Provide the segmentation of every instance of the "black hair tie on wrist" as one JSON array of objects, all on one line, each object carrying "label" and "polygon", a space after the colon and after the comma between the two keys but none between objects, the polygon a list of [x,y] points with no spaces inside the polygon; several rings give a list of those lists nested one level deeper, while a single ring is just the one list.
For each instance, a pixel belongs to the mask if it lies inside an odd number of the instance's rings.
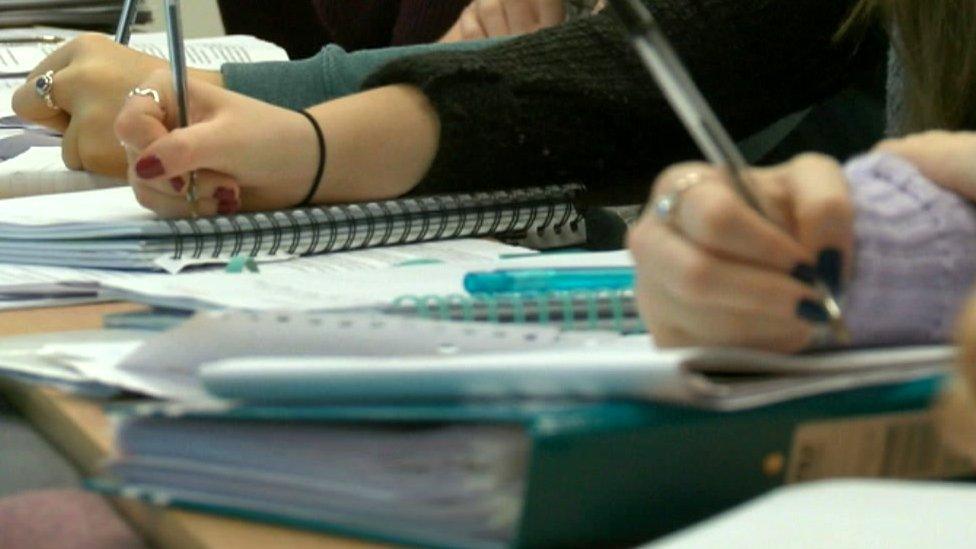
[{"label": "black hair tie on wrist", "polygon": [[306,111],[302,110],[296,112],[307,118],[312,125],[316,135],[319,151],[319,162],[315,177],[307,194],[303,200],[298,205],[298,207],[304,207],[310,205],[321,184],[321,182],[324,172],[326,160],[326,145],[324,135],[320,125],[316,119]]}]

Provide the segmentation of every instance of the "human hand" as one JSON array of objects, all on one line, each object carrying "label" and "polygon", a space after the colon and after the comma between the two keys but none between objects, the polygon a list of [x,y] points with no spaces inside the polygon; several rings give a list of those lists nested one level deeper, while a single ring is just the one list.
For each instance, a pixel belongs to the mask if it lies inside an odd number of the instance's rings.
[{"label": "human hand", "polygon": [[[752,170],[752,181],[770,219],[764,219],[735,194],[725,175],[709,165],[696,163],[674,166],[659,177],[653,188],[652,205],[627,237],[637,268],[636,288],[640,313],[659,346],[742,346],[782,352],[795,352],[805,348],[815,339],[815,324],[825,325],[828,316],[811,281],[818,275],[838,292],[843,276],[843,266],[851,264],[853,245],[853,211],[844,174],[835,161],[819,156],[805,155],[777,167]],[[660,219],[653,206],[663,197],[676,197],[667,219]]]},{"label": "human hand", "polygon": [[940,434],[944,442],[956,452],[969,459],[972,463],[976,463],[976,292],[970,296],[960,316],[957,326],[956,342],[959,346],[956,361],[956,374],[949,384],[945,385],[943,392],[934,409],[938,421]]},{"label": "human hand", "polygon": [[876,146],[876,150],[897,154],[910,162],[928,179],[971,200],[976,200],[976,132],[949,132],[940,130],[921,133],[897,139],[884,140]]},{"label": "human hand", "polygon": [[566,14],[563,0],[473,0],[463,12],[457,21],[440,41],[445,42],[454,42],[483,39],[493,37],[525,34],[560,24],[565,20]]},{"label": "human hand", "polygon": [[121,140],[128,154],[128,177],[139,203],[165,217],[186,217],[192,212],[187,199],[187,174],[195,172],[196,213],[205,216],[233,214],[241,210],[260,211],[293,207],[304,198],[317,169],[318,153],[315,133],[309,121],[300,114],[231,92],[220,87],[192,80],[188,84],[189,128],[177,128],[177,109],[170,72],[164,70],[156,72],[138,88],[157,91],[161,100],[158,104],[151,97],[135,95],[125,103],[115,123],[116,147]]},{"label": "human hand", "polygon": [[[26,120],[46,126],[63,134],[62,152],[65,164],[71,169],[84,170],[115,177],[124,177],[126,172],[126,157],[113,132],[113,124],[130,90],[144,81],[154,71],[169,66],[166,61],[119,45],[101,34],[85,34],[69,42],[54,52],[31,72],[25,84],[15,91],[13,102],[14,111]],[[55,72],[51,96],[58,110],[50,108],[34,89],[37,78],[49,71]],[[218,84],[222,81],[219,73],[193,70],[190,77]]]}]

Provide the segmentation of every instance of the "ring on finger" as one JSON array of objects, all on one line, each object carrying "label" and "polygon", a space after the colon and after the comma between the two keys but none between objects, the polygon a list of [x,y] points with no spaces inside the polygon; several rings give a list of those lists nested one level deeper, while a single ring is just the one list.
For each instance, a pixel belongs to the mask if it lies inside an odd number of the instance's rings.
[{"label": "ring on finger", "polygon": [[692,172],[684,175],[679,178],[672,189],[662,196],[656,199],[652,204],[652,210],[659,221],[669,226],[673,226],[676,214],[679,208],[683,195],[691,189],[706,181],[701,172]]},{"label": "ring on finger", "polygon": [[137,96],[144,97],[148,97],[152,99],[157,105],[161,103],[160,93],[156,90],[151,88],[136,87],[128,92],[127,98],[131,98]]},{"label": "ring on finger", "polygon": [[50,70],[36,78],[34,85],[35,91],[40,98],[44,101],[48,108],[57,111],[61,110],[55,103],[52,96],[54,81],[54,70]]}]

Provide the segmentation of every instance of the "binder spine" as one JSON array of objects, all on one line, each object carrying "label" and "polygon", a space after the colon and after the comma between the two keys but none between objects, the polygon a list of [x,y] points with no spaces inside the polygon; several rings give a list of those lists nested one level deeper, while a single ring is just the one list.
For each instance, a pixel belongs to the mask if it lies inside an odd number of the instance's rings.
[{"label": "binder spine", "polygon": [[411,198],[370,203],[306,208],[286,211],[242,214],[195,220],[165,221],[172,239],[172,259],[226,258],[241,255],[306,255],[456,238],[493,236],[509,241],[530,236],[547,248],[547,234],[560,235],[579,232],[583,214],[574,205],[576,195],[584,189],[579,184],[489,192]]},{"label": "binder spine", "polygon": [[559,324],[563,330],[607,330],[625,333],[641,333],[646,331],[638,315],[632,290],[613,292],[557,292],[533,294],[508,294],[471,296],[458,294],[445,296],[433,295],[407,295],[397,298],[390,307],[384,308],[384,313],[446,321],[530,324]]}]

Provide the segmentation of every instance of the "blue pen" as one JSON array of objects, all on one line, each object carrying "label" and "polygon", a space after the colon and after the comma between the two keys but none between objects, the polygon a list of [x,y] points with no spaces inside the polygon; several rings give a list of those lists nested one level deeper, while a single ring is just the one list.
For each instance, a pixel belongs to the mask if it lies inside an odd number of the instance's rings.
[{"label": "blue pen", "polygon": [[542,292],[590,290],[624,290],[634,288],[634,269],[629,267],[620,268],[564,268],[500,270],[468,273],[464,279],[464,289],[470,293],[479,294]]}]

